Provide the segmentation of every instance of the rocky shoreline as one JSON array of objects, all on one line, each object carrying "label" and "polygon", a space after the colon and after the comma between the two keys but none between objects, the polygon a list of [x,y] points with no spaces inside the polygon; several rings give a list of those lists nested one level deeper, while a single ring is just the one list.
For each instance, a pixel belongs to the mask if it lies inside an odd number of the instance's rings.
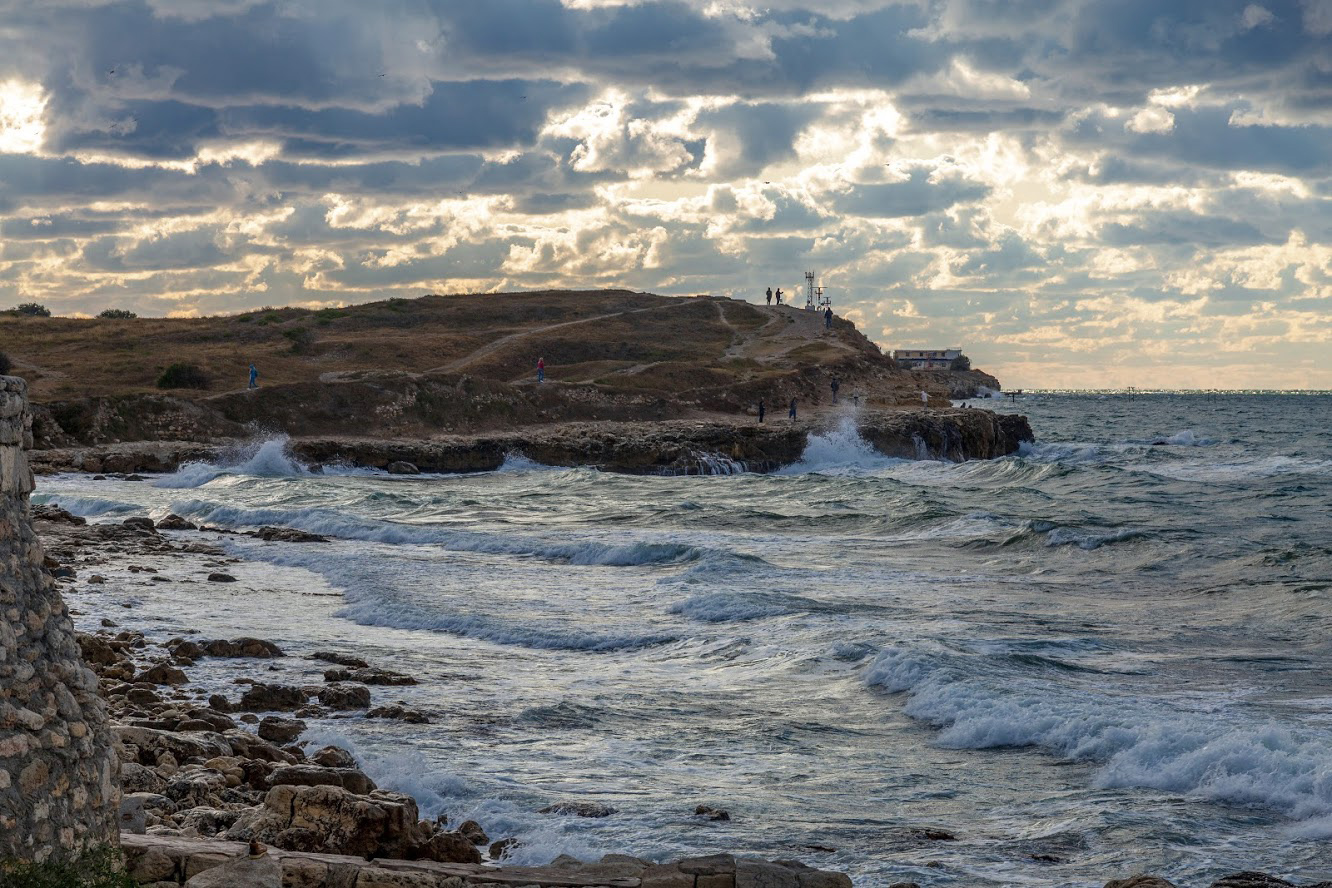
[{"label": "rocky shoreline", "polygon": [[[552,466],[584,466],[617,473],[670,475],[723,474],[737,471],[768,472],[793,464],[802,457],[810,434],[825,432],[842,421],[853,422],[860,435],[886,456],[916,459],[991,459],[1015,453],[1021,444],[1034,438],[1026,417],[983,410],[878,411],[822,415],[815,420],[795,423],[771,421],[766,424],[684,420],[658,423],[569,423],[530,427],[504,433],[424,439],[336,438],[291,438],[286,446],[297,460],[315,466],[337,464],[394,471],[455,473],[493,471],[514,455]],[[170,472],[189,462],[217,462],[242,446],[243,441],[225,440],[213,443],[152,441],[34,450],[29,459],[38,474],[75,471],[94,473]]]},{"label": "rocky shoreline", "polygon": [[[47,550],[45,566],[88,631],[76,635],[84,659],[95,673],[110,715],[112,744],[120,764],[120,826],[129,874],[143,884],[180,884],[215,866],[254,867],[249,842],[270,849],[283,884],[328,888],[494,884],[627,888],[692,888],[701,879],[710,888],[851,888],[848,877],[793,862],[773,863],[721,855],[660,865],[625,855],[611,855],[593,864],[564,857],[545,867],[516,867],[505,863],[520,843],[510,836],[492,836],[475,820],[424,819],[412,796],[380,789],[347,749],[302,741],[308,719],[363,718],[427,723],[432,715],[385,698],[418,679],[337,651],[316,651],[306,656],[324,681],[300,684],[264,680],[273,663],[288,656],[275,642],[257,638],[210,638],[198,631],[163,639],[119,627],[113,615],[82,612],[79,585],[103,587],[109,574],[127,572],[148,582],[189,580],[226,585],[234,579],[227,571],[236,561],[203,536],[165,534],[146,516],[112,524],[91,524],[56,507],[34,506],[34,524]],[[189,670],[205,658],[244,661],[247,677],[237,678],[230,693],[212,693],[192,683]],[[541,810],[550,817],[612,817],[612,808],[569,799]],[[323,538],[283,528],[263,528],[255,538],[316,544]],[[699,808],[700,820],[726,819],[726,811]],[[176,518],[161,522],[164,528],[196,529]]]}]

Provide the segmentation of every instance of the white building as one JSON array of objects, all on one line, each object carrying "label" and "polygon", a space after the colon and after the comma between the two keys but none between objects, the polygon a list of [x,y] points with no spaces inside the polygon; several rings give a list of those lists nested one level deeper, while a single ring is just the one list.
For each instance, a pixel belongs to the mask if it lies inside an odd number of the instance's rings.
[{"label": "white building", "polygon": [[893,351],[892,356],[897,362],[910,364],[913,369],[921,370],[928,369],[949,369],[954,359],[958,358],[962,353],[961,347],[942,349],[898,349]]}]

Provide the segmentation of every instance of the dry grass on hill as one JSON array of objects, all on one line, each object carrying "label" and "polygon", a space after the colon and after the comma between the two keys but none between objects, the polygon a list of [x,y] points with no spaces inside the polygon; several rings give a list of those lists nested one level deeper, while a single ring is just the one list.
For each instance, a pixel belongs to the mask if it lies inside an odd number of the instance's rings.
[{"label": "dry grass on hill", "polygon": [[211,381],[207,390],[172,390],[181,397],[200,397],[245,388],[249,363],[256,363],[263,386],[314,381],[327,374],[369,370],[455,373],[518,385],[533,380],[536,358],[545,357],[550,381],[589,384],[613,390],[669,392],[765,380],[804,366],[857,358],[877,358],[877,350],[846,321],[824,331],[821,317],[789,307],[767,308],[725,299],[681,299],[617,290],[435,296],[315,311],[285,308],[203,319],[83,319],[0,316],[0,341],[39,402],[155,391],[163,370],[176,362],[197,365]]}]

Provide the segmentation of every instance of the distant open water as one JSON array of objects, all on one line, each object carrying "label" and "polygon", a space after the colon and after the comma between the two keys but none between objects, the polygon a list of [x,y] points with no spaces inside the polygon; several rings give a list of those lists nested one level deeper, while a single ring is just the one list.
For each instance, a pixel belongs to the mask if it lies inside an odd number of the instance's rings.
[{"label": "distant open water", "polygon": [[[848,870],[858,885],[1089,885],[1144,869],[1189,885],[1251,867],[1306,881],[1332,878],[1332,617],[1331,395],[1105,396],[1045,394],[995,406],[1027,413],[1041,440],[1010,459],[960,464],[900,461],[877,456],[847,425],[810,443],[805,462],[778,474],[653,479],[538,466],[516,455],[495,474],[406,478],[352,471],[310,475],[272,442],[226,466],[192,466],[146,483],[43,477],[37,496],[98,520],[168,512],[235,529],[275,523],[336,536],[328,546],[221,540],[247,560],[233,586],[139,583],[128,573],[75,596],[90,621],[129,600],[116,617],[161,639],[195,626],[208,635],[258,634],[297,654],[330,647],[421,676],[423,685],[374,691],[438,713],[432,726],[331,718],[311,726],[317,739],[350,745],[381,785],[414,793],[428,813],[478,818],[494,837],[518,836],[517,862],[618,851],[654,858],[727,850]],[[620,813],[598,821],[533,813],[563,799],[606,802]],[[191,676],[234,695],[232,680],[254,664],[202,660]],[[316,664],[288,657],[270,679],[317,681]],[[691,815],[697,803],[729,809],[730,822],[707,823]],[[920,829],[948,830],[958,841],[929,841]]]}]

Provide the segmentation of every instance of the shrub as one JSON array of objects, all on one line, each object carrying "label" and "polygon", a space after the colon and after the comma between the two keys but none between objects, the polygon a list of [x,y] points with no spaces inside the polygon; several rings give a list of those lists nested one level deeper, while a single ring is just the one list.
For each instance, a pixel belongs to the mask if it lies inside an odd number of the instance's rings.
[{"label": "shrub", "polygon": [[87,851],[77,860],[62,860],[39,863],[8,861],[0,861],[0,884],[7,888],[136,888],[137,884],[129,875],[121,870],[119,853],[109,848],[102,848]]},{"label": "shrub", "polygon": [[12,367],[11,359],[4,352],[0,352],[0,375],[8,375]]},{"label": "shrub", "polygon": [[165,369],[157,381],[157,387],[165,389],[189,388],[198,389],[205,389],[209,387],[210,381],[207,375],[196,365],[185,363],[174,363]]},{"label": "shrub", "polygon": [[961,355],[953,359],[950,365],[950,369],[954,371],[969,371],[971,367],[970,359],[965,355]]},{"label": "shrub", "polygon": [[111,308],[103,311],[98,315],[99,318],[108,319],[133,319],[138,317],[136,313],[132,311],[123,309]]},{"label": "shrub", "polygon": [[14,307],[13,311],[18,314],[30,316],[51,317],[51,312],[45,306],[34,302],[20,304]]},{"label": "shrub", "polygon": [[303,354],[313,345],[315,338],[313,331],[303,327],[296,327],[283,331],[283,336],[292,342],[291,352],[295,354]]}]

